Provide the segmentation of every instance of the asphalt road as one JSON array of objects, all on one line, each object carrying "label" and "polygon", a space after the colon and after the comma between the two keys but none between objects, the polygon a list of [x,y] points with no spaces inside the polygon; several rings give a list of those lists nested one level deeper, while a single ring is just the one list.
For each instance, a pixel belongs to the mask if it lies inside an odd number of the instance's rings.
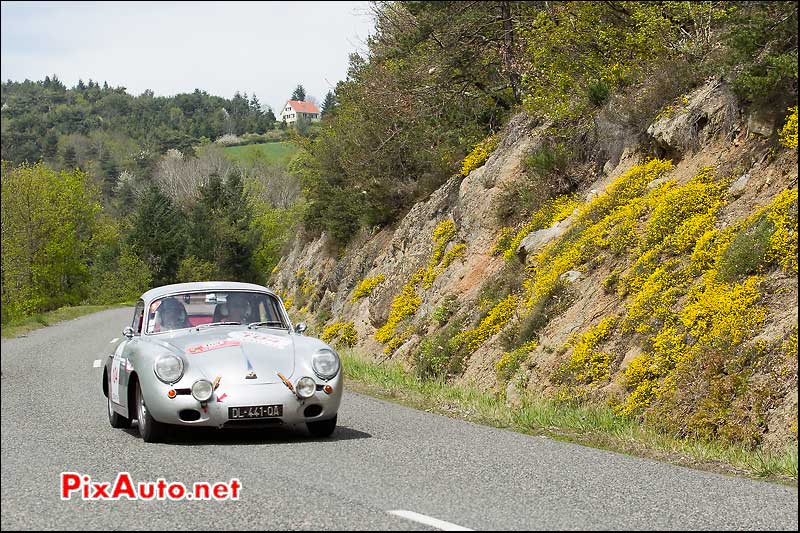
[{"label": "asphalt road", "polygon": [[[32,332],[27,337],[2,341],[2,529],[199,529],[212,531],[235,529],[356,529],[361,530],[436,529],[421,522],[432,518],[469,529],[777,529],[798,530],[798,488],[713,474],[546,439],[481,426],[415,410],[355,394],[345,394],[337,428],[331,440],[312,440],[303,428],[254,432],[205,430],[184,431],[167,444],[144,444],[135,430],[113,430],[108,423],[100,382],[102,369],[92,365],[105,354],[128,320],[131,310],[117,308]],[[134,483],[161,479],[186,483],[241,480],[241,499],[234,501],[105,501],[61,500],[59,490],[60,473],[68,471],[89,475],[95,481],[112,482],[119,472],[129,472]]]}]

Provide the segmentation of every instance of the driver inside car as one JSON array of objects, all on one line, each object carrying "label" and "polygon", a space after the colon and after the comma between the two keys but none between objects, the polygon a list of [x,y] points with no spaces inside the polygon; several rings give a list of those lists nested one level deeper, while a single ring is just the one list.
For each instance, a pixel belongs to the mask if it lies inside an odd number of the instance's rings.
[{"label": "driver inside car", "polygon": [[158,310],[159,314],[159,326],[158,331],[167,331],[189,327],[187,317],[187,313],[183,304],[173,298],[166,298],[161,303]]}]

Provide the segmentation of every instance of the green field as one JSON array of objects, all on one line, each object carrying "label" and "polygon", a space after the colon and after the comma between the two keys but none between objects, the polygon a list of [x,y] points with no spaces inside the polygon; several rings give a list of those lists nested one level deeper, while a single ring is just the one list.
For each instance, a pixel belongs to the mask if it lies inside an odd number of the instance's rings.
[{"label": "green field", "polygon": [[270,142],[268,143],[256,144],[228,147],[225,148],[225,154],[232,160],[247,163],[254,162],[260,160],[271,162],[275,162],[285,166],[298,149],[297,146],[290,142]]}]

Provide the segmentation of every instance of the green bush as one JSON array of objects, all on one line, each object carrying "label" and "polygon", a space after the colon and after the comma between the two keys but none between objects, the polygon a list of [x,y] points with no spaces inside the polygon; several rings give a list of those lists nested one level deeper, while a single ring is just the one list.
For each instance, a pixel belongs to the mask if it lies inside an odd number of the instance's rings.
[{"label": "green bush", "polygon": [[548,144],[544,144],[533,150],[525,159],[524,164],[527,171],[532,174],[541,177],[546,177],[552,173],[560,173],[566,170],[573,156],[571,149],[564,143],[556,143],[552,145]]},{"label": "green bush", "polygon": [[600,81],[592,81],[588,87],[588,97],[591,103],[596,106],[599,107],[603,105],[607,102],[610,95],[610,88],[607,83]]},{"label": "green bush", "polygon": [[457,297],[448,294],[444,299],[442,304],[438,306],[433,310],[432,317],[440,326],[445,324],[458,310],[459,306]]},{"label": "green bush", "polygon": [[725,281],[732,282],[746,275],[758,272],[765,263],[770,244],[770,238],[776,229],[773,224],[765,214],[757,220],[753,225],[737,233],[730,244],[722,254],[719,269],[720,278]]},{"label": "green bush", "polygon": [[466,353],[460,343],[456,340],[463,323],[459,321],[448,326],[438,333],[423,340],[413,358],[414,371],[422,379],[443,379],[449,376],[460,374],[463,370],[463,363]]}]

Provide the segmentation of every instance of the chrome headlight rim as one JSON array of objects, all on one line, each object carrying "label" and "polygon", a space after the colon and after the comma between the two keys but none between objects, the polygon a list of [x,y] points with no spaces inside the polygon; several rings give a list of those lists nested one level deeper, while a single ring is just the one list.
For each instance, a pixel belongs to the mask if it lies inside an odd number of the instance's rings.
[{"label": "chrome headlight rim", "polygon": [[[314,396],[316,389],[316,383],[312,377],[308,376],[304,376],[299,378],[295,384],[295,391],[298,397],[302,399],[308,399]],[[306,390],[309,392],[307,394],[303,394],[300,390]]]},{"label": "chrome headlight rim", "polygon": [[[199,402],[206,402],[212,398],[214,390],[213,384],[209,380],[205,379],[198,379],[192,384],[191,391],[192,396]],[[203,398],[198,395],[195,390],[195,386],[206,384],[208,388],[208,393],[207,397]]]},{"label": "chrome headlight rim", "polygon": [[[320,378],[326,381],[334,378],[339,372],[341,368],[341,364],[340,359],[336,351],[330,348],[323,348],[316,351],[312,356],[312,368],[315,374]],[[318,363],[320,356],[333,356],[333,364],[332,369],[322,369]]]},{"label": "chrome headlight rim", "polygon": [[[163,354],[156,359],[153,366],[154,373],[159,380],[167,384],[173,384],[180,380],[183,376],[185,368],[182,358],[174,354]],[[180,370],[178,374],[174,379],[170,376],[162,376],[159,372],[159,363],[169,358],[177,360],[179,364]]]}]

